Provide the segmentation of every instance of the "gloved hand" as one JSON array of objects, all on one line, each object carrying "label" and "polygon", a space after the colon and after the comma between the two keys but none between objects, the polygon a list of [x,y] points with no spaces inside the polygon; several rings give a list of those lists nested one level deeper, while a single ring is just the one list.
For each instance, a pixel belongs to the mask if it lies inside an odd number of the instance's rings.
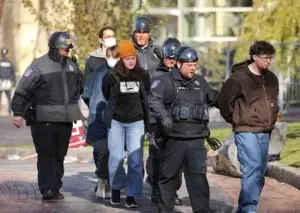
[{"label": "gloved hand", "polygon": [[147,138],[149,142],[149,145],[157,151],[159,152],[160,150],[157,144],[156,139],[154,133],[150,133],[146,132],[145,135]]},{"label": "gloved hand", "polygon": [[163,126],[164,132],[166,133],[170,133],[172,129],[173,125],[173,122],[171,118],[170,117],[167,117],[163,118],[161,122]]}]

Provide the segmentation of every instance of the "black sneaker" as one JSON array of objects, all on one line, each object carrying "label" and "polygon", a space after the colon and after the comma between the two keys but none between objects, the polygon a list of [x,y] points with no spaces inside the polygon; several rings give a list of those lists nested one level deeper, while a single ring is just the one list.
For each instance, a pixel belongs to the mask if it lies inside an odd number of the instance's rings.
[{"label": "black sneaker", "polygon": [[55,198],[59,200],[64,199],[64,195],[63,194],[58,191],[60,190],[56,190],[54,191],[53,192],[53,193],[55,197]]},{"label": "black sneaker", "polygon": [[178,205],[176,206],[181,205],[182,205],[182,200],[179,198],[177,193],[176,192],[175,199],[175,205]]},{"label": "black sneaker", "polygon": [[128,208],[137,208],[138,206],[134,198],[134,197],[127,196],[126,199],[125,207],[126,206]]},{"label": "black sneaker", "polygon": [[121,203],[120,190],[112,190],[111,194],[110,203],[113,205],[120,205]]},{"label": "black sneaker", "polygon": [[56,200],[56,198],[54,194],[51,190],[46,190],[48,191],[44,191],[42,194],[42,198],[45,202],[46,201]]}]

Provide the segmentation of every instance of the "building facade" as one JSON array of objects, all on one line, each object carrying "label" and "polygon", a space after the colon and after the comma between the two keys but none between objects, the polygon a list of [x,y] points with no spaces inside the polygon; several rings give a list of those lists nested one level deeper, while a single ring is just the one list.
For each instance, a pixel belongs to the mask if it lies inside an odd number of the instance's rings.
[{"label": "building facade", "polygon": [[134,0],[135,7],[140,7],[145,4],[149,5],[148,12],[154,24],[163,19],[164,23],[159,29],[155,29],[155,33],[156,39],[161,40],[168,37],[178,37],[181,41],[192,42],[225,42],[236,41],[239,35],[240,29],[245,13],[252,11],[253,0],[167,0],[163,1],[157,0]]}]

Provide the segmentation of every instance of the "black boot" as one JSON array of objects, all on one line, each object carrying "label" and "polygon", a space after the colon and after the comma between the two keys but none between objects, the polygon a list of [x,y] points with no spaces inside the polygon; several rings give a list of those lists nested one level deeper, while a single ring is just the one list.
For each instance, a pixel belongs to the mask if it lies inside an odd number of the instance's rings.
[{"label": "black boot", "polygon": [[48,191],[44,191],[42,194],[42,198],[45,202],[46,201],[56,200],[55,194],[50,190],[46,190]]},{"label": "black boot", "polygon": [[55,198],[59,200],[64,199],[64,195],[63,194],[58,191],[60,190],[54,190],[53,193],[55,197]]}]

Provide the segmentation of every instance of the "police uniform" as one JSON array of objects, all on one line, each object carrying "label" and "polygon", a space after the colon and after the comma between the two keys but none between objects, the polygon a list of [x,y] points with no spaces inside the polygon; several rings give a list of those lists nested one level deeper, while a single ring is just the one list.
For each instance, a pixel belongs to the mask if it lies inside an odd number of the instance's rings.
[{"label": "police uniform", "polygon": [[160,59],[156,56],[155,51],[159,50],[162,48],[161,47],[155,44],[151,37],[149,39],[148,44],[146,47],[142,48],[138,45],[136,39],[134,38],[134,34],[137,32],[146,33],[150,33],[151,31],[151,27],[152,27],[150,22],[147,18],[142,16],[142,17],[137,18],[134,23],[133,29],[133,38],[132,38],[134,46],[137,51],[137,54],[140,66],[144,70],[149,72],[150,78],[152,78],[154,73],[156,70],[160,62]]},{"label": "police uniform", "polygon": [[[177,69],[169,73],[157,78],[152,84],[148,101],[150,110],[155,118],[162,124],[167,137],[161,156],[159,182],[159,187],[161,203],[159,205],[159,212],[173,212],[175,199],[175,195],[177,190],[179,172],[183,168],[184,173],[193,211],[204,213],[209,211],[209,198],[210,192],[206,174],[206,163],[207,151],[204,145],[204,139],[207,135],[208,111],[208,105],[213,105],[217,97],[217,92],[210,88],[204,77],[195,74],[191,80],[186,80],[181,76],[180,71]],[[192,48],[183,46],[178,49],[177,60],[183,62],[193,62],[198,60],[198,55]]]},{"label": "police uniform", "polygon": [[[148,175],[146,181],[152,186],[151,200],[153,203],[157,203],[159,198],[158,191],[158,179],[159,171],[160,153],[164,148],[165,133],[163,131],[159,123],[157,123],[154,117],[150,117],[150,122],[153,130],[154,136],[154,140],[152,144],[150,139],[149,142],[150,142],[149,149],[149,155],[146,164],[146,170]],[[170,72],[174,69],[176,65],[171,69],[167,67],[164,63],[164,58],[172,58],[176,60],[176,56],[177,52],[181,45],[178,39],[169,37],[163,43],[160,53],[155,53],[160,56],[161,62],[157,70],[153,74],[152,81],[155,81],[157,77],[164,75]],[[176,193],[175,205],[180,205],[183,203]],[[182,176],[180,173],[178,183],[178,190],[181,186],[182,182]]]},{"label": "police uniform", "polygon": [[82,114],[78,105],[78,101],[83,88],[82,81],[83,75],[76,64],[70,58],[60,56],[58,52],[59,48],[71,48],[70,40],[70,35],[65,32],[56,32],[50,37],[49,44],[50,49],[49,53],[33,61],[24,73],[16,89],[12,102],[12,109],[15,116],[20,116],[24,117],[30,125],[33,140],[38,157],[37,167],[38,171],[38,185],[44,200],[62,199],[63,197],[59,190],[62,186],[62,179],[64,172],[64,167],[63,162],[68,150],[68,146],[72,130],[72,122],[82,119]]}]

